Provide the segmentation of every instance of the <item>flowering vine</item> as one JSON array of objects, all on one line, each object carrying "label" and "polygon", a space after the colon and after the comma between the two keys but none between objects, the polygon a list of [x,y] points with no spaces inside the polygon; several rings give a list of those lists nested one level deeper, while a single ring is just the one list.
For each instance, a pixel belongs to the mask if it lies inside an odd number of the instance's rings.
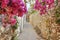
[{"label": "flowering vine", "polygon": [[16,18],[13,17],[18,16],[22,17],[27,11],[26,5],[25,2],[24,2],[21,0],[0,0],[0,14],[5,16],[3,17],[5,18],[2,18],[3,25],[5,28],[8,24],[12,24],[10,25],[12,26],[16,25],[17,21]]},{"label": "flowering vine", "polygon": [[[41,3],[40,0],[36,0],[34,7],[36,10],[39,10],[41,15],[44,14],[47,12],[47,8],[49,9],[51,9],[52,7],[54,7],[54,0],[41,0]],[[49,6],[47,7],[47,6]]]},{"label": "flowering vine", "polygon": [[[3,11],[2,12],[5,12],[6,14],[9,13],[9,14],[18,15],[18,16],[23,16],[23,14],[27,12],[26,5],[22,0],[3,0],[1,1],[1,7]],[[5,10],[5,11],[4,11]],[[7,13],[6,12],[7,12]]]}]

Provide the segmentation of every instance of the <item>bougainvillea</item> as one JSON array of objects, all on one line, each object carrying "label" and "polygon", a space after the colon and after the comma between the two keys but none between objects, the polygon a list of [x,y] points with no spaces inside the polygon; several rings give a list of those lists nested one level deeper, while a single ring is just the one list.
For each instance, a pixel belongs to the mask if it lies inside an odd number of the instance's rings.
[{"label": "bougainvillea", "polygon": [[50,8],[54,6],[54,0],[46,0],[46,4],[48,5],[48,8]]},{"label": "bougainvillea", "polygon": [[4,15],[6,17],[2,18],[3,26],[6,27],[8,25],[6,24],[11,24],[12,26],[16,24],[17,22],[16,23],[17,20],[13,17],[18,16],[22,17],[27,11],[26,5],[25,2],[24,2],[21,0],[0,0],[0,15]]},{"label": "bougainvillea", "polygon": [[[40,0],[36,0],[34,7],[35,9],[40,11],[41,16],[42,14],[45,14],[47,12],[47,8],[50,9],[54,6],[54,0],[41,0],[41,3]],[[48,6],[48,7],[47,7]]]},{"label": "bougainvillea", "polygon": [[14,17],[11,17],[11,18],[8,16],[4,17],[6,18],[2,18],[3,26],[4,27],[5,27],[10,24],[12,26],[16,25],[17,21]]},{"label": "bougainvillea", "polygon": [[[1,1],[1,7],[3,11],[2,12],[5,12],[6,14],[9,13],[9,14],[14,14],[14,15],[23,16],[23,14],[27,12],[26,5],[22,0],[3,0]],[[5,11],[4,11],[5,10]],[[7,13],[6,12],[7,12]]]}]

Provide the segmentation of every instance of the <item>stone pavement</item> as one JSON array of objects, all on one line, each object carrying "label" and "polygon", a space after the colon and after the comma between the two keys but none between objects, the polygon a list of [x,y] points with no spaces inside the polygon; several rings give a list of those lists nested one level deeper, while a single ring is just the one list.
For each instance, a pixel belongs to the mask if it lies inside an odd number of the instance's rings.
[{"label": "stone pavement", "polygon": [[[19,40],[38,40],[38,36],[33,28],[29,23],[25,22],[24,24],[24,28],[22,34],[21,32]],[[39,38],[39,40],[40,40],[40,39]]]}]

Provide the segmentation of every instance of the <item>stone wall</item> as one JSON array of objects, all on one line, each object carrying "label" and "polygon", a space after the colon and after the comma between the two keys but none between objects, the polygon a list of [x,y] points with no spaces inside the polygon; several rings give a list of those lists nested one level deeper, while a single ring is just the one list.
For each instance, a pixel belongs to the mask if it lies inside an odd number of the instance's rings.
[{"label": "stone wall", "polygon": [[56,26],[57,28],[57,26],[54,21],[55,21],[55,20],[53,16],[55,15],[51,14],[46,14],[41,16],[39,13],[34,13],[36,14],[31,14],[30,17],[30,22],[33,26],[36,31],[37,34],[43,38],[47,40],[51,39],[54,40],[58,40],[56,39],[57,37],[57,31],[56,33],[57,29]]}]

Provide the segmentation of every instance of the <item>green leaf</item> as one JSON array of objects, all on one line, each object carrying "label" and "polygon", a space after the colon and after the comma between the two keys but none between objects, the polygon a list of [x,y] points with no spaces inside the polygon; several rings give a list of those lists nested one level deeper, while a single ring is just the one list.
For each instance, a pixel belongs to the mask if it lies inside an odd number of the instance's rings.
[{"label": "green leaf", "polygon": [[60,17],[60,6],[58,6],[55,11],[55,16],[56,18]]},{"label": "green leaf", "polygon": [[26,2],[28,1],[24,0],[25,3],[28,3]]},{"label": "green leaf", "polygon": [[58,4],[58,0],[56,0],[56,7]]},{"label": "green leaf", "polygon": [[56,22],[58,24],[60,24],[60,19],[57,19]]}]

